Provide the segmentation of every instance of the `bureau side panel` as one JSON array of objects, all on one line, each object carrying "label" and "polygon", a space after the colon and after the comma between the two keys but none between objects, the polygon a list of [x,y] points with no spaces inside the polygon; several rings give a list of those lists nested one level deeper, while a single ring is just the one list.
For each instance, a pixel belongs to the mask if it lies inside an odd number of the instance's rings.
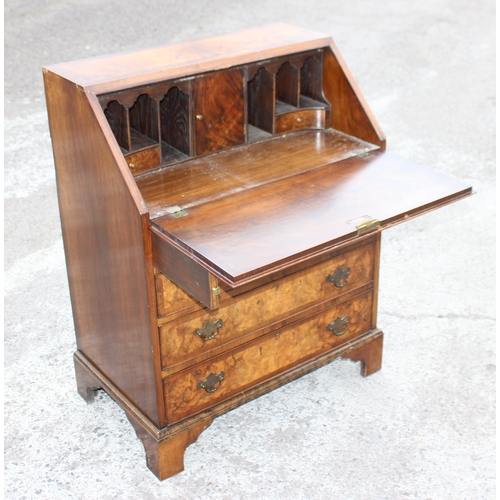
[{"label": "bureau side panel", "polygon": [[371,111],[358,86],[335,44],[331,40],[330,47],[325,49],[324,54],[323,85],[324,93],[331,106],[331,127],[335,129],[379,146],[385,150],[386,139],[375,117]]},{"label": "bureau side panel", "polygon": [[148,214],[141,214],[140,200],[136,199],[122,173],[84,90],[53,73],[45,70],[44,75],[49,122],[53,145],[61,222],[78,349],[147,416],[158,425],[162,419],[156,389],[148,294],[148,272],[152,272],[152,264],[147,262],[149,232],[143,220]]}]

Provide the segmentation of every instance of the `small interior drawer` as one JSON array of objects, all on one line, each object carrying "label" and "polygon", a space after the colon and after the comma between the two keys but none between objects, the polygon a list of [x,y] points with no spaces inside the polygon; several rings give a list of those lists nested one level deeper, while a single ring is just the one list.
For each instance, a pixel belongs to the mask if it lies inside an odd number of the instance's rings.
[{"label": "small interior drawer", "polygon": [[326,109],[305,109],[291,112],[275,116],[275,131],[277,134],[305,129],[322,129],[325,127],[326,115]]},{"label": "small interior drawer", "polygon": [[[268,330],[279,328],[288,318],[309,307],[352,291],[371,282],[373,277],[375,248],[373,243],[353,250],[349,252],[248,292],[223,301],[221,307],[213,311],[203,310],[160,327],[162,362],[163,368],[175,365],[185,360],[211,351],[229,342],[244,341],[243,337],[253,332],[264,328]],[[158,303],[164,306],[168,290],[174,290],[175,285],[164,278],[157,277],[164,286],[162,295],[158,297]],[[167,281],[173,286],[168,286]]]},{"label": "small interior drawer", "polygon": [[125,158],[128,165],[132,173],[136,174],[149,169],[157,167],[161,164],[160,157],[160,149],[158,145],[154,147],[150,148],[139,151],[126,156]]},{"label": "small interior drawer", "polygon": [[251,342],[175,374],[164,380],[164,387],[167,404],[167,419],[170,424],[204,409],[285,370],[357,337],[369,331],[372,327],[372,313],[373,291],[368,291],[328,309],[278,330],[265,335]]}]

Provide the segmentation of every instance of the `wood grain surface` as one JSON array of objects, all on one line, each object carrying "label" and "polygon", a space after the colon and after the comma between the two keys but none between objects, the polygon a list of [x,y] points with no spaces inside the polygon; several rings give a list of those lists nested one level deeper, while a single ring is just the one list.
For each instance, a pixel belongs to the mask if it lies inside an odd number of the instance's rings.
[{"label": "wood grain surface", "polygon": [[210,308],[216,308],[219,304],[219,295],[214,293],[214,290],[218,285],[217,279],[204,267],[197,262],[191,259],[189,255],[171,245],[165,245],[164,242],[158,234],[152,233],[153,253],[153,257],[155,268],[161,271],[163,274],[176,283],[192,297]]},{"label": "wood grain surface", "polygon": [[[222,197],[189,208],[189,217],[173,219],[168,216],[153,220],[153,228],[170,238],[222,280],[233,286],[258,277],[282,266],[302,259],[357,235],[357,229],[347,222],[365,215],[381,220],[381,227],[387,227],[471,194],[471,189],[467,184],[388,153],[374,151],[365,157],[354,157]],[[320,139],[323,132],[315,132]]]},{"label": "wood grain surface", "polygon": [[[167,406],[167,419],[169,423],[175,422],[215,404],[220,401],[255,385],[271,376],[354,338],[370,330],[372,292],[367,292],[328,310],[267,335],[241,347],[165,379],[164,383]],[[224,371],[224,379],[216,392],[210,393],[198,387],[198,383],[205,380],[210,373],[219,374]],[[350,318],[348,331],[344,335],[338,336],[325,328],[338,316]]]},{"label": "wood grain surface", "polygon": [[245,142],[245,99],[243,75],[240,69],[232,69],[213,73],[195,78],[193,88],[195,135],[194,139],[195,145],[195,155],[202,155],[241,144]]},{"label": "wood grain surface", "polygon": [[154,168],[160,165],[160,150],[159,146],[154,146],[154,147],[130,154],[126,156],[126,160],[133,174],[136,174],[152,168]]},{"label": "wood grain surface", "polygon": [[253,78],[247,83],[248,101],[248,123],[269,133],[273,133],[274,129],[275,101],[275,79],[273,75],[267,71],[266,67],[260,67]]},{"label": "wood grain surface", "polygon": [[[237,340],[241,343],[245,341],[243,337],[256,330],[271,329],[282,326],[284,320],[294,315],[299,311],[310,306],[355,290],[373,280],[375,251],[373,244],[355,250],[331,260],[322,263],[228,300],[215,311],[203,311],[171,323],[164,324],[160,329],[162,360],[163,368],[171,367],[185,360],[202,354],[206,355],[231,341]],[[195,334],[196,330],[200,329],[209,321],[214,323],[220,320],[224,322],[213,339],[205,341]],[[339,268],[350,270],[346,284],[337,286],[326,278]]]},{"label": "wood grain surface", "polygon": [[[362,375],[368,375],[380,368],[381,362],[383,333],[376,329],[345,343],[340,345],[293,367],[212,406],[207,409],[160,429],[151,422],[132,401],[115,386],[98,368],[93,365],[79,352],[75,352],[75,366],[80,374],[79,379],[83,382],[82,389],[101,387],[122,407],[144,445],[148,467],[162,480],[182,470],[185,448],[196,439],[200,432],[212,422],[214,418],[223,414],[244,403],[275,389],[328,363],[340,356],[362,362]],[[84,392],[83,396],[87,398],[88,394]]]},{"label": "wood grain surface", "polygon": [[278,134],[286,132],[291,132],[296,130],[309,129],[321,129],[325,128],[326,118],[326,111],[322,109],[303,109],[291,112],[290,112],[276,116],[275,133]]},{"label": "wood grain surface", "polygon": [[138,97],[133,106],[129,109],[130,121],[130,127],[153,140],[154,142],[159,143],[159,107],[158,102],[146,94],[143,94]]},{"label": "wood grain surface", "polygon": [[[340,244],[330,251],[314,257],[293,267],[286,267],[275,273],[234,289],[230,288],[224,282],[219,282],[220,292],[219,299],[221,306],[240,295],[270,283],[287,277],[315,266],[337,258],[369,244],[376,243],[375,249],[380,251],[378,242],[381,233],[369,233],[350,243],[346,242]],[[180,287],[156,269],[155,275],[158,310],[158,324],[162,325],[179,318],[202,310],[205,306],[188,294]],[[376,265],[378,265],[378,256],[375,254]]]},{"label": "wood grain surface", "polygon": [[300,88],[299,77],[300,73],[298,69],[297,69],[288,62],[285,62],[280,68],[276,74],[276,99],[295,107],[298,107],[299,103]]},{"label": "wood grain surface", "polygon": [[180,164],[159,169],[153,172],[147,172],[137,177],[136,181],[150,212],[150,217],[154,219],[164,215],[166,208],[176,205],[186,209],[238,192],[243,191],[269,183],[327,165],[346,158],[368,152],[377,147],[331,129],[323,131],[300,131],[290,135],[275,137],[264,142],[249,144],[200,158],[191,159]]},{"label": "wood grain surface", "polygon": [[205,39],[196,40],[162,46],[145,50],[122,53],[52,65],[47,68],[84,87],[91,87],[94,93],[103,93],[146,84],[163,80],[168,80],[246,63],[259,59],[263,60],[288,54],[327,46],[330,38],[316,32],[282,23],[277,23],[256,28],[252,28],[236,33]]},{"label": "wood grain surface", "polygon": [[169,89],[163,100],[160,103],[160,113],[161,135],[162,140],[174,148],[187,155],[190,155],[190,137],[189,96],[176,86]]},{"label": "wood grain surface", "polygon": [[97,366],[157,425],[163,425],[163,408],[162,393],[158,404],[155,364],[152,346],[154,342],[150,321],[147,272],[153,271],[150,252],[146,251],[150,234],[133,196],[130,181],[132,177],[122,156],[122,171],[115,157],[105,134],[106,123],[97,99],[57,75],[44,71],[50,129],[53,143],[60,214],[78,349]]},{"label": "wood grain surface", "polygon": [[114,100],[109,102],[104,112],[110,127],[120,147],[127,151],[131,151],[131,141],[129,121],[129,112],[127,108],[122,106],[118,101]]},{"label": "wood grain surface", "polygon": [[384,149],[386,145],[386,139],[376,119],[372,113],[360,90],[358,85],[352,76],[343,58],[332,40],[329,49],[324,51],[323,64],[323,92],[331,107],[331,127],[377,145]]},{"label": "wood grain surface", "polygon": [[322,70],[322,65],[318,57],[322,58],[323,52],[314,56],[308,57],[301,68],[300,75],[300,94],[321,102],[326,101],[323,93]]},{"label": "wood grain surface", "polygon": [[157,313],[162,322],[166,322],[204,308],[202,304],[191,296],[184,290],[157,270],[155,274],[155,283],[157,298]]},{"label": "wood grain surface", "polygon": [[383,335],[381,335],[372,342],[352,350],[342,356],[355,362],[362,361],[361,370],[361,375],[366,377],[376,372],[381,369],[382,365],[383,341]]}]

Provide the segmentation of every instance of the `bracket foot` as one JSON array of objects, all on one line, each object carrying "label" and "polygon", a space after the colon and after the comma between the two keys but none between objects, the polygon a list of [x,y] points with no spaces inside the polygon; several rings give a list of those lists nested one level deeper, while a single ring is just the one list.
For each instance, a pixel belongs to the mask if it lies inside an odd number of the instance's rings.
[{"label": "bracket foot", "polygon": [[372,341],[342,355],[342,357],[350,359],[355,362],[360,361],[362,362],[361,371],[362,376],[366,377],[381,369],[382,361],[383,335],[381,332],[381,335],[377,337]]}]

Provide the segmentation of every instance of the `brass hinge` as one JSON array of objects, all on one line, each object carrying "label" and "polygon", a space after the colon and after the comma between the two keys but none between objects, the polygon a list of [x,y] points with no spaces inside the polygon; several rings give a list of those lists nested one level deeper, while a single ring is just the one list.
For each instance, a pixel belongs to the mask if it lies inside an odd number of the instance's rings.
[{"label": "brass hinge", "polygon": [[176,218],[183,217],[189,215],[189,213],[185,210],[178,206],[171,206],[166,209],[166,213],[171,216]]},{"label": "brass hinge", "polygon": [[366,215],[347,221],[347,225],[348,224],[356,228],[358,232],[358,235],[360,235],[373,230],[380,226],[380,222],[379,220],[367,215]]},{"label": "brass hinge", "polygon": [[364,159],[372,157],[374,155],[370,152],[372,151],[367,151],[358,155],[358,157]]}]

